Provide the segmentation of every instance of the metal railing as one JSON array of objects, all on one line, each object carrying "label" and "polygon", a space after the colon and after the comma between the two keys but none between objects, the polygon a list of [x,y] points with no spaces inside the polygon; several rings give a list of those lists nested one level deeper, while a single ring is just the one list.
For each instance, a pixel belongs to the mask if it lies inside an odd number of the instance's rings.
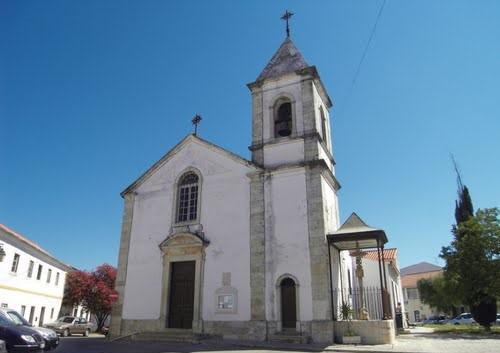
[{"label": "metal railing", "polygon": [[366,309],[365,313],[367,313],[370,320],[382,320],[384,317],[382,301],[382,290],[378,287],[355,287],[357,288],[335,289],[333,291],[333,297],[335,318],[338,320],[342,320],[342,304],[346,303],[352,308],[350,318],[354,320],[366,319],[362,309]]}]

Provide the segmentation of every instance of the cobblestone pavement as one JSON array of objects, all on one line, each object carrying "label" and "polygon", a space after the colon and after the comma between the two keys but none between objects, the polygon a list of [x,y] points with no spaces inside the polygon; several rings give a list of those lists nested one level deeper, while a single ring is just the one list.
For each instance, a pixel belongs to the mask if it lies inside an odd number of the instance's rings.
[{"label": "cobblestone pavement", "polygon": [[352,352],[403,353],[500,353],[500,336],[496,335],[492,336],[470,335],[445,334],[435,333],[430,329],[415,330],[412,334],[401,335],[397,337],[397,341],[394,345],[358,346],[348,346],[338,345],[327,347],[326,350],[332,352]]},{"label": "cobblestone pavement", "polygon": [[109,342],[102,337],[95,336],[90,338],[76,337],[61,338],[60,347],[53,353],[159,353],[182,352],[222,352],[226,353],[239,352],[257,353],[286,352],[292,351],[297,352],[323,351],[330,352],[375,352],[384,353],[388,352],[415,353],[500,353],[500,337],[492,338],[486,338],[476,335],[462,336],[425,332],[399,336],[396,345],[358,346],[336,345],[326,347],[322,347],[307,345],[300,345],[282,344],[278,345],[264,344],[260,347],[256,347],[249,343],[226,342],[225,344],[215,343],[192,344],[159,342],[125,341]]}]

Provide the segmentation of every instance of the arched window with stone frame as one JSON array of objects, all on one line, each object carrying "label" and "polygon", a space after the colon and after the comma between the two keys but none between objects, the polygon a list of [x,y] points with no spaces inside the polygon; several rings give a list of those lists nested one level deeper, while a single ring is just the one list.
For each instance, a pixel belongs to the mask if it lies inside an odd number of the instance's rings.
[{"label": "arched window with stone frame", "polygon": [[274,137],[276,138],[289,136],[292,134],[293,122],[293,114],[292,103],[289,99],[285,97],[281,97],[275,102],[274,107],[273,121],[274,125]]},{"label": "arched window with stone frame", "polygon": [[199,208],[200,178],[194,171],[188,171],[182,175],[178,183],[177,197],[176,214],[176,223],[180,223],[193,222],[197,220],[199,216]]}]

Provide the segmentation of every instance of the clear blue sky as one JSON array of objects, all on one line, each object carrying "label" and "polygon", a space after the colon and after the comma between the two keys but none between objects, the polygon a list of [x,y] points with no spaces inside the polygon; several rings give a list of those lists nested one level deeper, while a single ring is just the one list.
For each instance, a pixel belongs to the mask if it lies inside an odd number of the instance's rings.
[{"label": "clear blue sky", "polygon": [[200,136],[249,158],[251,106],[250,95],[245,84],[254,80],[285,37],[280,16],[287,7],[296,13],[292,21],[292,38],[309,63],[316,65],[335,105],[332,112],[333,139],[341,190],[339,195],[342,221],[354,210],[369,224],[386,229],[392,246],[398,247],[401,266],[423,261],[436,262],[441,246],[450,242],[457,185],[448,153],[455,154],[476,207],[498,207],[500,198],[500,47],[500,1],[400,1],[388,0],[354,88],[349,88],[382,1],[61,1],[1,1],[0,6],[0,221],[27,236],[64,261],[86,270],[105,262],[116,264],[123,204],[120,192],[191,130],[190,119],[197,112],[204,116]]}]

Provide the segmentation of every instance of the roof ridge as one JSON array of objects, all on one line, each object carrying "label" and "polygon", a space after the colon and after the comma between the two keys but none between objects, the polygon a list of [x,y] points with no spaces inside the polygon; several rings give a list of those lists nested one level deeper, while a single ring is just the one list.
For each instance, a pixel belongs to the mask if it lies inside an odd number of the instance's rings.
[{"label": "roof ridge", "polygon": [[73,267],[63,262],[50,253],[35,242],[29,239],[25,236],[15,231],[4,224],[0,224],[0,229],[13,236],[19,240],[24,243],[48,257],[54,260],[58,263],[68,268],[72,268]]},{"label": "roof ridge", "polygon": [[198,141],[202,143],[212,147],[227,154],[238,162],[242,163],[250,167],[256,168],[260,169],[260,167],[253,162],[242,157],[233,152],[226,149],[211,142],[201,138],[193,133],[187,135],[170,149],[158,160],[154,163],[133,182],[119,194],[123,197],[127,193],[133,190],[140,185],[155,171],[167,162],[172,154],[177,150],[181,148],[187,141],[191,140]]}]

